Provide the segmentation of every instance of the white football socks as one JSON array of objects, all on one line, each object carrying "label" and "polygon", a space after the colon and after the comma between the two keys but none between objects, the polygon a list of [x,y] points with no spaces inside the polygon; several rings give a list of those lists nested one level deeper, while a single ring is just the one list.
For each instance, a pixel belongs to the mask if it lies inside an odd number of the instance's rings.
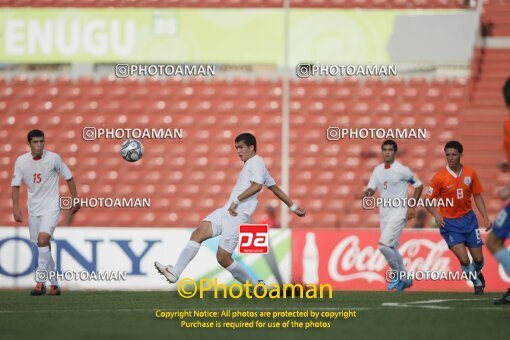
[{"label": "white football socks", "polygon": [[[46,247],[38,247],[38,266],[37,271],[48,271],[48,265],[51,258],[51,254],[50,251],[49,246],[44,246]],[[36,279],[38,283],[39,282],[45,283],[46,279],[44,278],[46,278],[48,274],[44,275],[36,275]]]},{"label": "white football socks", "polygon": [[392,247],[392,249],[394,252],[396,260],[397,260],[398,268],[397,270],[401,272],[406,272],[406,269],[404,264],[402,255],[401,255],[396,247]]},{"label": "white football socks", "polygon": [[186,267],[193,259],[199,251],[201,244],[197,242],[190,240],[185,247],[181,252],[177,261],[173,269],[174,274],[179,277]]},{"label": "white football socks", "polygon": [[[47,269],[49,277],[50,283],[52,285],[58,286],[58,283],[57,278],[55,274],[56,270],[56,266],[51,253],[51,249],[49,252],[49,260],[47,265]],[[52,275],[51,276],[50,273],[51,271]]]},{"label": "white football socks", "polygon": [[399,261],[392,247],[390,247],[385,245],[379,244],[378,248],[384,256],[392,270],[398,271],[400,270]]},{"label": "white football socks", "polygon": [[243,266],[236,261],[234,261],[231,265],[226,268],[231,273],[234,278],[243,284],[247,282],[248,280],[251,284],[255,284],[257,281],[251,278],[247,271],[245,270]]}]

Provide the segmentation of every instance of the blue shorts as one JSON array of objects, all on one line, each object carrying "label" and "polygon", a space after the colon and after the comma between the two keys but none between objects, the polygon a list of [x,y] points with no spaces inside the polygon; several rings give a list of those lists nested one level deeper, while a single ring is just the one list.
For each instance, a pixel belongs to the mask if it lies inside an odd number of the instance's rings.
[{"label": "blue shorts", "polygon": [[492,231],[498,238],[507,239],[505,238],[510,238],[510,218],[507,217],[510,215],[510,205],[507,205],[498,215],[495,220],[494,223]]},{"label": "blue shorts", "polygon": [[440,232],[449,247],[450,248],[459,243],[464,243],[469,248],[479,248],[483,246],[480,230],[478,228],[478,221],[475,214],[472,210],[465,215],[459,218],[444,218],[445,226],[440,228]]}]

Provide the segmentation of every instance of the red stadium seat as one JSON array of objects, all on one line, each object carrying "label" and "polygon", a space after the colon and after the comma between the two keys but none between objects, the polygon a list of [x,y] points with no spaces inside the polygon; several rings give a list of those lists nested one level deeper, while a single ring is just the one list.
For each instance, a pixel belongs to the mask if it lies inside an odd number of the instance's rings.
[{"label": "red stadium seat", "polygon": [[411,87],[407,87],[403,89],[402,97],[406,100],[414,100],[418,99],[419,95],[417,88]]},{"label": "red stadium seat", "polygon": [[11,100],[14,96],[14,91],[12,87],[10,86],[7,86],[0,88],[0,100]]},{"label": "red stadium seat", "polygon": [[[6,113],[0,122],[0,136],[7,140],[16,135],[15,131],[39,125],[54,139],[65,142],[48,144],[47,148],[54,147],[69,161],[76,162],[72,169],[90,194],[97,192],[124,193],[151,192],[163,202],[149,213],[134,211],[129,213],[130,219],[112,214],[107,220],[81,210],[74,222],[79,225],[133,225],[182,226],[187,223],[194,225],[213,208],[224,204],[242,165],[237,163],[232,141],[239,130],[254,131],[260,141],[259,150],[273,176],[278,179],[281,163],[281,82],[267,78],[254,80],[245,78],[184,81],[180,79],[162,79],[117,80],[107,77],[97,82],[91,77],[82,77],[76,80],[63,76],[52,80],[47,77],[36,77],[31,81],[23,75],[0,82],[0,109]],[[439,165],[444,166],[443,145],[446,140],[457,137],[457,131],[463,131],[464,116],[471,88],[465,78],[450,80],[439,78],[427,83],[424,78],[411,79],[391,78],[384,82],[377,78],[362,82],[356,79],[298,80],[292,81],[290,106],[291,194],[308,208],[316,227],[335,227],[376,225],[377,219],[350,205],[366,185],[372,169],[380,162],[380,143],[376,141],[329,141],[325,138],[327,126],[350,127],[427,128],[429,138],[439,143],[421,141],[402,143],[402,157],[423,178],[430,178]],[[104,140],[82,144],[74,141],[81,137],[83,126],[99,126],[179,127],[185,130],[185,139],[159,142],[144,141],[145,155],[139,163],[127,163],[118,154],[119,141]],[[26,143],[13,143],[10,151],[0,150],[0,154],[12,162],[14,155],[26,151]],[[300,227],[313,222],[294,219],[292,224]],[[331,201],[349,211],[334,210]],[[78,154],[88,154],[86,159],[77,162]],[[198,196],[206,198],[198,203],[193,198]],[[119,169],[129,169],[124,176]],[[171,206],[172,212],[163,211]],[[370,7],[376,3],[368,0]]]},{"label": "red stadium seat", "polygon": [[442,95],[440,89],[436,87],[429,87],[425,92],[424,99],[427,101],[438,101],[442,99]]}]

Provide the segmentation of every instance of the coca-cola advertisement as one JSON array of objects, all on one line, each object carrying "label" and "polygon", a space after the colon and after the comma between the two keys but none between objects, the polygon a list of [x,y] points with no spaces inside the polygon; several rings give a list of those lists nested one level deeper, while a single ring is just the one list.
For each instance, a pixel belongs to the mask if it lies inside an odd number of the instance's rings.
[{"label": "coca-cola advertisement", "polygon": [[[390,269],[384,257],[377,247],[380,234],[379,229],[342,229],[338,230],[324,229],[295,229],[292,235],[292,270],[294,279],[306,283],[328,283],[336,290],[386,290],[388,281],[391,277]],[[467,292],[473,290],[473,286],[463,273],[458,260],[449,249],[437,230],[422,230],[404,229],[398,248],[403,257],[405,266],[410,277],[414,279],[410,291],[450,291]],[[498,292],[506,290],[510,285],[510,278],[484,246],[485,265],[482,271],[486,281],[486,291]]]}]

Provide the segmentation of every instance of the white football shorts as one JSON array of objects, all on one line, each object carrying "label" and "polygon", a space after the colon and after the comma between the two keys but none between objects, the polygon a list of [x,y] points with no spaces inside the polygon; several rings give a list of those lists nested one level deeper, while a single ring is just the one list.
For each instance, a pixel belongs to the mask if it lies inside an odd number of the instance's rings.
[{"label": "white football shorts", "polygon": [[30,240],[36,243],[38,239],[38,234],[41,232],[48,233],[52,237],[55,229],[58,223],[59,217],[62,211],[58,210],[53,212],[47,213],[43,215],[37,216],[29,216],[29,226]]},{"label": "white football shorts", "polygon": [[240,213],[236,216],[231,216],[226,208],[218,208],[202,220],[211,222],[212,226],[213,237],[221,235],[219,246],[231,254],[234,252],[238,244],[239,232],[239,225],[249,223],[251,219],[249,215]]},{"label": "white football shorts", "polygon": [[402,218],[398,219],[391,219],[385,220],[380,222],[381,234],[379,242],[380,243],[390,247],[397,247],[399,243],[399,239],[402,232],[407,222],[406,218]]}]

